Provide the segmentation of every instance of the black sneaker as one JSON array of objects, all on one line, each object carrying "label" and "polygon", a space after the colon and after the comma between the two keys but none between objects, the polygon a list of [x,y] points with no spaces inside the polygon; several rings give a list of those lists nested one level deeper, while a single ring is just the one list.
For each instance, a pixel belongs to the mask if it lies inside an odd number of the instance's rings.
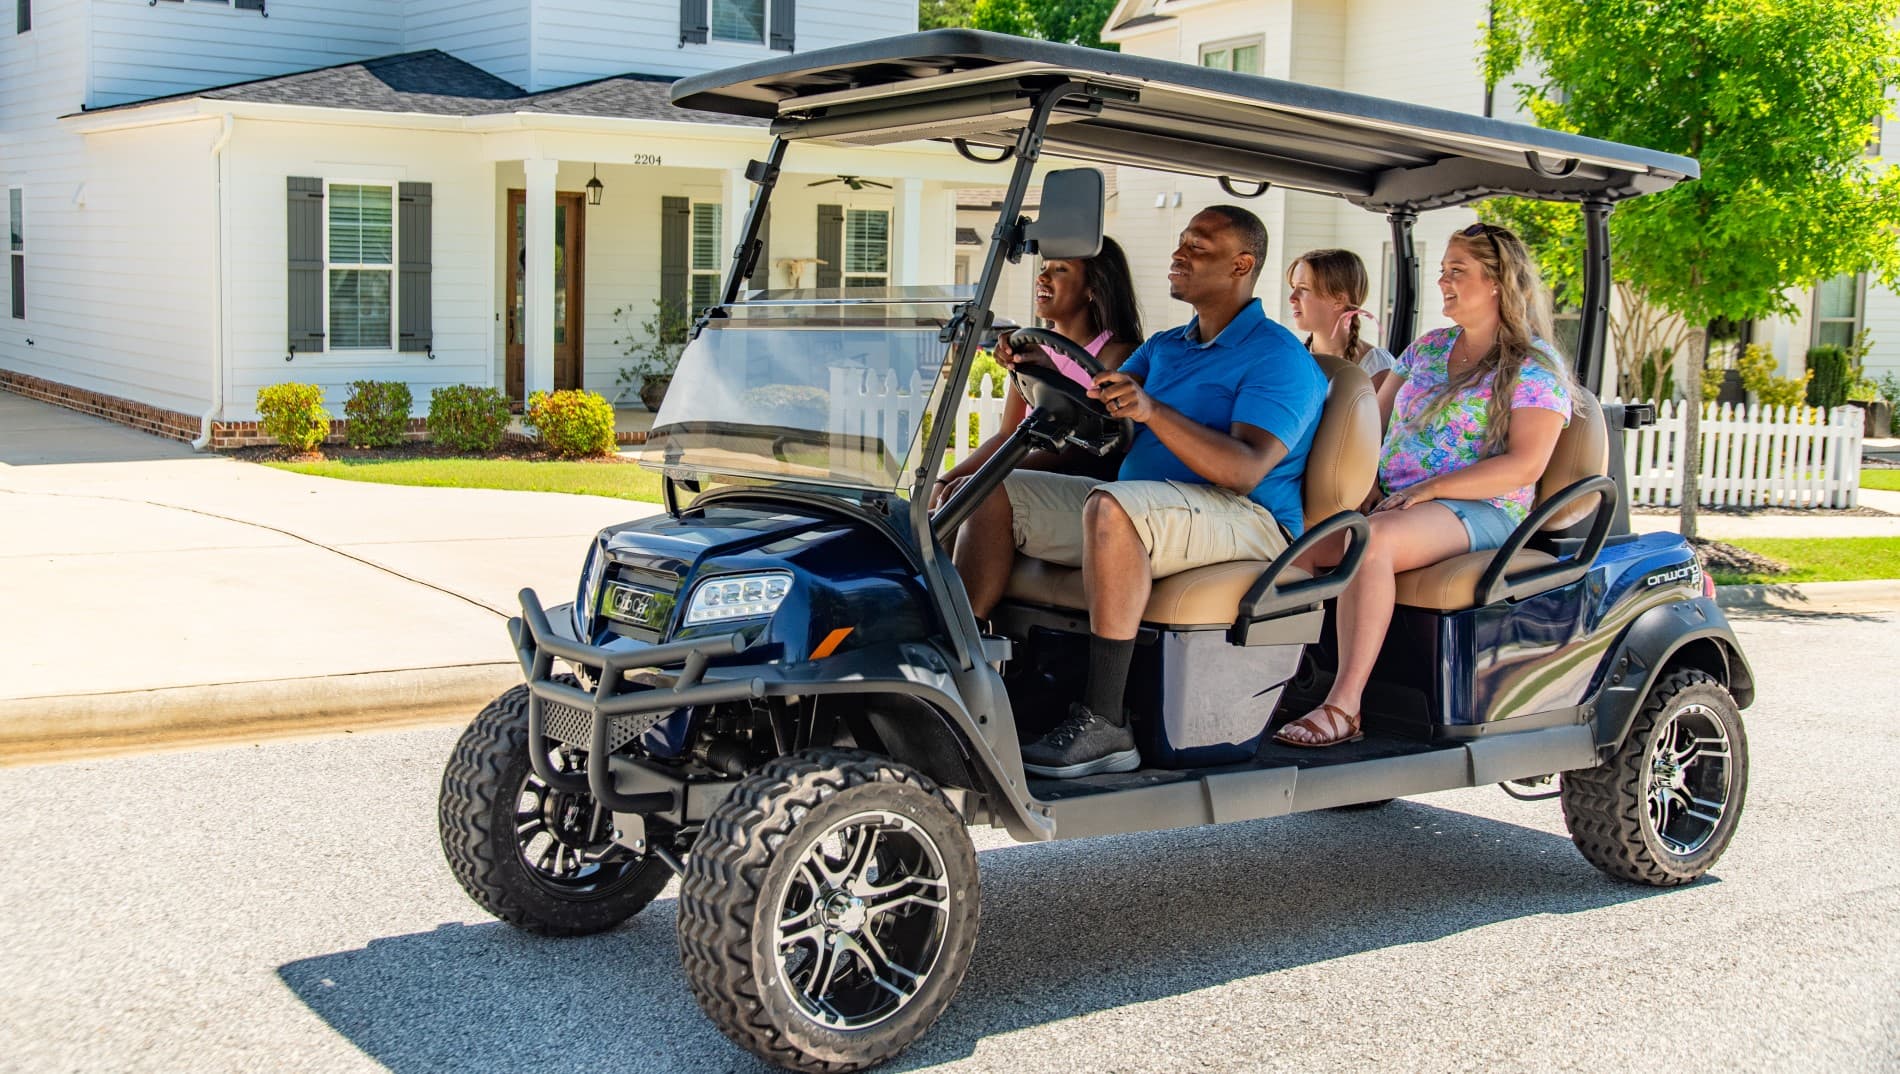
[{"label": "black sneaker", "polygon": [[1026,771],[1045,778],[1068,779],[1103,773],[1127,772],[1139,768],[1141,759],[1129,727],[1116,725],[1078,702],[1070,704],[1069,718],[1038,740],[1023,747],[1021,753]]}]

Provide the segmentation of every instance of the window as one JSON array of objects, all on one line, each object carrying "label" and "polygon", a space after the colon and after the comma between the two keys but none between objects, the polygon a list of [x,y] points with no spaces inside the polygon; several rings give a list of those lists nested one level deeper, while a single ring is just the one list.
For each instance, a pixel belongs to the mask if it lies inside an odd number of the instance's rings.
[{"label": "window", "polygon": [[333,349],[389,349],[393,346],[391,325],[394,306],[395,263],[394,190],[390,185],[332,184],[328,186],[326,223],[328,348]]},{"label": "window", "polygon": [[1255,75],[1262,74],[1262,46],[1258,39],[1230,41],[1201,47],[1200,66]]},{"label": "window", "polygon": [[710,34],[713,40],[757,44],[763,44],[765,40],[766,17],[765,0],[711,0]]},{"label": "window", "polygon": [[[209,3],[241,10],[249,10],[261,13],[266,13],[266,0],[193,0],[193,6]],[[179,2],[183,7],[182,0],[168,0],[168,2]],[[151,0],[152,6],[156,6],[159,0]],[[20,0],[24,4],[28,0]]]},{"label": "window", "polygon": [[694,313],[719,303],[722,280],[723,206],[713,203],[695,203],[692,207],[690,252],[690,308]]},{"label": "window", "polygon": [[23,189],[13,187],[9,192],[9,218],[10,228],[9,251],[9,264],[11,316],[16,319],[25,319],[24,251],[23,230]]},{"label": "window", "polygon": [[1865,278],[1863,274],[1842,275],[1821,283],[1816,287],[1813,345],[1830,345],[1848,349],[1861,331]]},{"label": "window", "polygon": [[889,281],[889,210],[847,210],[845,218],[844,255],[844,287],[885,287]]}]

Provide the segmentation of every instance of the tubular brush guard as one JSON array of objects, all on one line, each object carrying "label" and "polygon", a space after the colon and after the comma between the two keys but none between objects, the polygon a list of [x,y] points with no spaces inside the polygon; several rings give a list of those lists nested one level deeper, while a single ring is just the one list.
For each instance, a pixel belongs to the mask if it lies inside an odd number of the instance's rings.
[{"label": "tubular brush guard", "polygon": [[[529,689],[529,743],[542,743],[547,736],[547,705],[554,704],[578,712],[588,721],[588,761],[586,774],[554,771],[545,748],[530,746],[529,757],[536,776],[559,791],[588,794],[613,812],[648,813],[677,807],[672,791],[623,796],[613,786],[606,759],[611,752],[610,729],[636,738],[667,714],[696,705],[708,705],[759,698],[765,693],[764,680],[756,677],[703,682],[710,659],[744,652],[748,642],[740,633],[651,646],[633,651],[616,651],[580,642],[557,633],[533,589],[520,591],[522,615],[509,621],[510,634]],[[552,665],[556,656],[593,675],[597,684],[592,693],[552,679]],[[639,669],[660,669],[672,684],[628,682],[626,672]]]}]

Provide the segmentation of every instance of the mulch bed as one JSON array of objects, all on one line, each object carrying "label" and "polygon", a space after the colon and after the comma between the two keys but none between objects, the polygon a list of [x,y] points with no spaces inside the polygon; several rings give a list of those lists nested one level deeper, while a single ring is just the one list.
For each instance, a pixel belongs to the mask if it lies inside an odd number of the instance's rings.
[{"label": "mulch bed", "polygon": [[298,453],[279,446],[248,447],[223,450],[219,453],[245,462],[387,461],[431,459],[476,458],[487,460],[540,462],[559,461],[593,462],[605,465],[636,464],[636,460],[617,454],[598,458],[563,460],[539,447],[535,441],[510,437],[494,451],[485,453],[457,452],[428,441],[408,442],[394,447],[375,449],[358,449],[339,444],[326,444],[317,452]]},{"label": "mulch bed", "polygon": [[[1792,516],[1825,518],[1868,517],[1891,517],[1891,513],[1864,506],[1849,508],[1805,508],[1774,506],[1712,506],[1704,505],[1697,510],[1700,515],[1717,515],[1729,517],[1747,517]],[[1680,509],[1642,506],[1630,508],[1633,515],[1665,516],[1679,516]]]},{"label": "mulch bed", "polygon": [[1776,559],[1719,541],[1696,537],[1692,542],[1700,557],[1706,570],[1714,573],[1777,575],[1788,572],[1788,565]]}]

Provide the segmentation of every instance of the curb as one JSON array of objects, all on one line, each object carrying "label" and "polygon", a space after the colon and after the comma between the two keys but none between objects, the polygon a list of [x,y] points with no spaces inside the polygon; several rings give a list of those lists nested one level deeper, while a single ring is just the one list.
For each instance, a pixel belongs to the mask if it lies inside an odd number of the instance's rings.
[{"label": "curb", "polygon": [[521,681],[521,669],[514,661],[95,694],[0,699],[0,765],[30,763],[165,746],[208,744],[246,738],[436,723],[455,718],[466,720],[497,695]]},{"label": "curb", "polygon": [[1881,606],[1900,610],[1900,580],[1866,580],[1860,581],[1721,586],[1717,588],[1717,604],[1726,610],[1770,610],[1818,613],[1845,606]]}]

